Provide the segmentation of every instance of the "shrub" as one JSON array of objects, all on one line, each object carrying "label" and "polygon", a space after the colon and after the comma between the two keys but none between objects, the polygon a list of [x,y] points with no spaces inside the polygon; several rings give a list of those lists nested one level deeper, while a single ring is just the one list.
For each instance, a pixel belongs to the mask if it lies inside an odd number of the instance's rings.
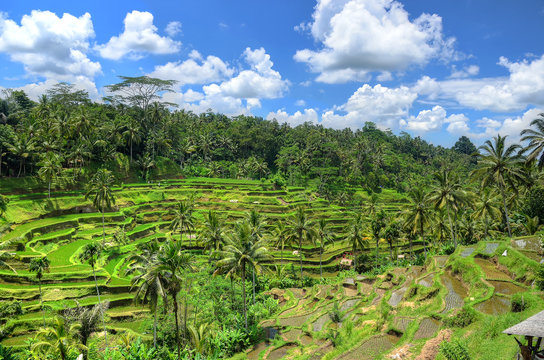
[{"label": "shrub", "polygon": [[529,303],[528,299],[521,294],[517,293],[512,296],[511,303],[511,311],[514,312],[521,312],[528,308],[529,307]]},{"label": "shrub", "polygon": [[463,328],[469,325],[475,321],[477,316],[476,311],[470,307],[464,306],[454,317],[449,317],[444,320],[444,325],[448,327],[456,327]]},{"label": "shrub", "polygon": [[0,303],[0,318],[4,318],[13,316],[20,315],[23,313],[21,302],[22,301],[11,301],[13,302]]},{"label": "shrub", "polygon": [[442,255],[451,255],[455,251],[455,247],[454,244],[450,243],[448,243],[443,245],[442,245],[439,252]]},{"label": "shrub", "polygon": [[455,340],[448,342],[443,342],[440,346],[440,351],[444,356],[448,360],[470,360],[470,357],[467,348],[457,340]]}]

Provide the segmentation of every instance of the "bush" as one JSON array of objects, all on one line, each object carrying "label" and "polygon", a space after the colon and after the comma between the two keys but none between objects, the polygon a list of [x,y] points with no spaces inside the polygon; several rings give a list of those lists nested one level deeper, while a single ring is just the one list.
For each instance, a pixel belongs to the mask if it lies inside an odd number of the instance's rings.
[{"label": "bush", "polygon": [[235,353],[239,352],[248,347],[250,343],[248,335],[240,329],[223,328],[222,330],[217,331],[213,337],[210,337],[210,347],[211,353],[220,358],[224,358],[232,356]]},{"label": "bush", "polygon": [[11,301],[13,302],[0,303],[0,318],[3,318],[10,317],[23,314],[22,305],[21,306],[21,301]]},{"label": "bush", "polygon": [[527,194],[524,202],[523,213],[531,218],[536,216],[540,219],[540,223],[544,223],[544,188],[540,187],[536,187],[538,188],[534,188]]},{"label": "bush", "polygon": [[448,243],[442,245],[439,252],[442,255],[450,255],[454,253],[455,249],[455,248],[454,244],[450,243]]},{"label": "bush", "polygon": [[455,340],[448,342],[443,342],[440,346],[440,351],[444,356],[448,360],[470,360],[470,357],[467,348],[457,340]]},{"label": "bush", "polygon": [[475,321],[477,316],[476,311],[470,307],[464,306],[454,317],[449,317],[444,320],[444,325],[448,327],[456,327],[463,328],[469,325]]},{"label": "bush", "polygon": [[517,293],[512,296],[511,303],[511,311],[514,312],[521,312],[528,308],[530,305],[528,299],[522,294]]},{"label": "bush", "polygon": [[536,285],[538,288],[539,289],[544,291],[544,264],[540,264],[536,273]]}]

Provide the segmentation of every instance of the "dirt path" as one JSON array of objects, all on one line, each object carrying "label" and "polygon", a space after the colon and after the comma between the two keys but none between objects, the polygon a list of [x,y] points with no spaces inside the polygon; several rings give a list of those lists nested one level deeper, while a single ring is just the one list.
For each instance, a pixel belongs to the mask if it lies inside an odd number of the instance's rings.
[{"label": "dirt path", "polygon": [[439,346],[443,341],[447,341],[451,338],[452,330],[446,329],[440,331],[436,337],[427,341],[422,350],[420,354],[415,360],[434,360],[439,352]]}]

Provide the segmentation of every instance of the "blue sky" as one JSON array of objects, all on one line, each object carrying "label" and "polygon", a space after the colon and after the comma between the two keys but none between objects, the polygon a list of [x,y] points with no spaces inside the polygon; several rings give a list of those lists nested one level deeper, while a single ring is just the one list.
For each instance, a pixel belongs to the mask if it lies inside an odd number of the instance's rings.
[{"label": "blue sky", "polygon": [[81,2],[55,1],[18,1],[0,5],[0,88],[22,88],[34,99],[58,81],[68,81],[89,92],[92,98],[99,100],[104,94],[104,86],[116,82],[118,75],[138,76],[144,75],[177,80],[176,92],[165,98],[197,113],[210,109],[230,115],[251,114],[296,125],[308,121],[335,128],[359,128],[367,121],[373,121],[380,127],[419,135],[436,144],[450,146],[462,135],[467,135],[477,144],[498,133],[516,138],[544,108],[544,3],[540,0],[461,0],[455,1],[415,0],[409,1],[371,0],[267,1],[108,1]]}]

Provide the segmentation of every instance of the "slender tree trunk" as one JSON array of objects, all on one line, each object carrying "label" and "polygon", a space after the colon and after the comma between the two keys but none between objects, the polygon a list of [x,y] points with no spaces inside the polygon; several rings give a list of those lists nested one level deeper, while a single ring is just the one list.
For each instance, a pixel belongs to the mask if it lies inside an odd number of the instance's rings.
[{"label": "slender tree trunk", "polygon": [[424,235],[423,223],[420,223],[420,234],[423,242],[425,255],[425,261],[427,258],[427,253],[426,244],[425,240]]},{"label": "slender tree trunk", "polygon": [[392,261],[393,259],[393,246],[392,242],[389,243],[390,249],[390,257]]},{"label": "slender tree trunk", "polygon": [[179,332],[178,309],[177,294],[177,293],[175,293],[174,295],[173,293],[174,312],[175,316],[176,334],[177,352],[178,356],[178,360],[181,360],[180,339]]},{"label": "slender tree trunk", "polygon": [[50,200],[51,196],[51,180],[48,184],[48,197]]},{"label": "slender tree trunk", "polygon": [[448,220],[450,225],[450,229],[451,235],[454,245],[454,249],[458,248],[457,247],[457,243],[454,230],[450,212],[448,210]]},{"label": "slender tree trunk", "polygon": [[255,270],[253,267],[252,274],[252,302],[254,306],[255,304]]},{"label": "slender tree trunk", "polygon": [[302,235],[300,235],[299,238],[299,248],[300,266],[300,273],[301,289],[303,286],[303,270],[302,253],[302,249],[301,251],[302,243]]},{"label": "slender tree trunk", "polygon": [[184,342],[187,343],[188,337],[187,325],[188,309],[188,294],[190,291],[191,286],[190,282],[187,282],[186,291],[184,297]]},{"label": "slender tree trunk", "polygon": [[322,269],[322,258],[323,248],[324,247],[320,246],[320,276],[321,280],[323,277],[322,272],[323,274]]},{"label": "slender tree trunk", "polygon": [[17,177],[21,177],[20,176],[22,170],[23,164],[23,160],[20,161],[19,171]]},{"label": "slender tree trunk", "polygon": [[[99,288],[98,288],[94,264],[92,267],[94,280],[97,293],[98,301],[99,307],[101,303]],[[102,318],[102,322],[104,330],[105,341],[106,349],[108,348],[107,334],[106,325],[105,327],[104,315],[105,314],[101,313]]]},{"label": "slender tree trunk", "polygon": [[376,240],[376,269],[378,266],[378,259],[379,251],[378,253],[379,245],[379,237],[377,237]]},{"label": "slender tree trunk", "polygon": [[41,278],[37,280],[39,280],[39,284],[40,300],[42,312],[43,322],[44,329],[46,327],[45,318],[45,311],[43,305],[43,298],[41,284]]},{"label": "slender tree trunk", "polygon": [[510,223],[506,201],[505,190],[504,192],[504,188],[501,184],[500,189],[503,202],[504,211],[505,219],[507,226],[508,233],[510,238],[512,238],[512,235]]},{"label": "slender tree trunk", "polygon": [[154,316],[153,333],[153,347],[156,348],[157,344],[157,305],[155,305],[154,310]]},{"label": "slender tree trunk", "polygon": [[243,263],[242,268],[242,280],[241,278],[242,284],[242,292],[243,310],[244,320],[246,331],[248,328],[247,318],[246,305],[246,294],[245,279],[246,271],[245,267],[245,263]]},{"label": "slender tree trunk", "polygon": [[131,138],[130,145],[130,161],[132,164],[133,158],[133,142]]},{"label": "slender tree trunk", "polygon": [[234,310],[235,304],[235,298],[234,283],[234,279],[231,275],[230,279],[231,281],[231,306],[232,310]]},{"label": "slender tree trunk", "polygon": [[102,219],[103,235],[103,241],[105,241],[105,223],[104,216],[104,212],[102,209]]}]

